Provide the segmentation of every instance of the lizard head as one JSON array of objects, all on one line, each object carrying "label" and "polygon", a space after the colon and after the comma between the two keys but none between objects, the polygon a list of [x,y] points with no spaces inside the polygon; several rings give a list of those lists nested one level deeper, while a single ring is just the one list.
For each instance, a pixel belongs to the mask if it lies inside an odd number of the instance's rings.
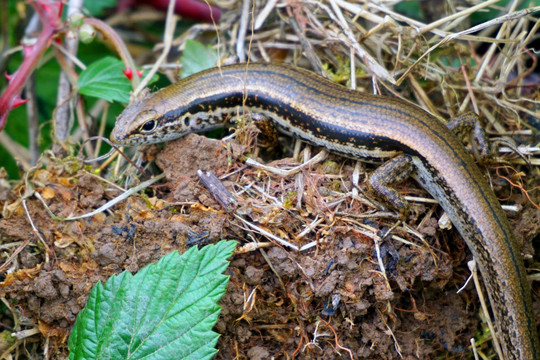
[{"label": "lizard head", "polygon": [[111,134],[111,141],[116,144],[121,145],[136,145],[161,142],[162,141],[156,132],[158,128],[159,120],[159,113],[155,107],[153,99],[154,95],[149,93],[146,89],[136,101],[127,106],[124,110],[118,117],[114,128]]},{"label": "lizard head", "polygon": [[114,128],[111,134],[111,141],[116,144],[126,146],[131,146],[164,142],[179,138],[191,132],[205,130],[206,127],[212,128],[217,126],[211,126],[208,122],[209,114],[205,111],[194,114],[191,113],[189,108],[185,106],[181,106],[166,93],[167,87],[155,93],[151,94],[147,91],[142,94],[139,99],[127,106],[124,110],[118,117]]}]

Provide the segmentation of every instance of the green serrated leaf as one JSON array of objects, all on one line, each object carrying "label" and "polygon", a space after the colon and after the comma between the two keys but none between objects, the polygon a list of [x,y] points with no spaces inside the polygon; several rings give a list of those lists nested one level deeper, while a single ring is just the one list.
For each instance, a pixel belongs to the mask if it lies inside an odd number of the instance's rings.
[{"label": "green serrated leaf", "polygon": [[81,72],[78,80],[79,92],[84,95],[96,97],[104,99],[108,101],[118,101],[124,103],[128,103],[130,94],[131,86],[130,82],[123,73],[124,65],[120,60],[112,57],[106,57],[91,64],[88,68]]},{"label": "green serrated leaf", "polygon": [[218,53],[210,46],[206,46],[199,42],[190,39],[186,41],[185,48],[181,57],[180,60],[183,66],[183,70],[180,76],[183,78],[201,71],[216,66],[218,59]]},{"label": "green serrated leaf", "polygon": [[221,308],[216,304],[224,293],[229,278],[222,273],[228,265],[227,259],[232,253],[236,245],[235,241],[222,241],[214,245],[209,245],[199,250],[193,247],[182,255],[174,252],[162,258],[158,263],[147,266],[134,276],[127,272],[111,277],[103,286],[100,282],[94,286],[85,307],[78,316],[68,342],[71,360],[86,359],[143,359],[148,360],[161,359],[211,359],[217,351],[215,347],[219,335],[211,330],[216,323]]}]

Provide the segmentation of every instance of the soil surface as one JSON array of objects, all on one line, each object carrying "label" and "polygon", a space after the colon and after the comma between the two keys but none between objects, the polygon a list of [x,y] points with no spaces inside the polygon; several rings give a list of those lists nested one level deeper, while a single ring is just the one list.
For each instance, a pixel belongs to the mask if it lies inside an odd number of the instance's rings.
[{"label": "soil surface", "polygon": [[[41,203],[31,191],[39,193],[52,212],[61,218],[91,212],[123,192],[119,187],[86,170],[75,159],[56,162],[50,158],[49,165],[30,174],[27,179],[11,186],[0,182],[0,202],[3,212],[0,222],[0,237],[4,254],[0,292],[22,324],[30,328],[37,326],[43,339],[47,338],[56,359],[65,358],[69,332],[93,285],[124,270],[135,272],[174,250],[183,252],[190,246],[200,246],[223,239],[234,239],[253,247],[237,249],[227,273],[231,276],[225,296],[221,299],[222,311],[216,330],[220,335],[217,359],[347,359],[351,358],[390,359],[470,358],[469,339],[485,332],[477,295],[471,283],[457,295],[469,276],[467,262],[472,257],[456,230],[441,230],[438,221],[442,214],[438,206],[429,202],[414,202],[405,226],[381,210],[367,192],[362,182],[374,166],[360,165],[360,185],[356,189],[351,183],[355,162],[334,155],[291,176],[280,177],[267,171],[245,165],[246,156],[254,156],[253,138],[246,136],[240,144],[191,135],[169,144],[156,155],[155,163],[167,175],[164,181],[91,218],[72,221],[54,221]],[[492,173],[491,181],[505,203],[518,204],[524,208],[511,220],[527,260],[532,256],[532,241],[539,238],[540,214],[520,193],[506,194],[508,190],[501,179]],[[238,202],[233,212],[226,212],[198,180],[197,169],[212,171]],[[428,196],[414,182],[408,181],[396,187],[403,195]],[[265,165],[288,170],[300,163],[292,157],[271,161],[265,158]],[[298,246],[313,244],[308,250],[297,251],[277,243],[251,225]],[[533,283],[536,314],[540,313],[539,286]],[[477,347],[491,353],[490,341],[483,341]],[[12,319],[1,319],[6,327],[13,326]]]}]

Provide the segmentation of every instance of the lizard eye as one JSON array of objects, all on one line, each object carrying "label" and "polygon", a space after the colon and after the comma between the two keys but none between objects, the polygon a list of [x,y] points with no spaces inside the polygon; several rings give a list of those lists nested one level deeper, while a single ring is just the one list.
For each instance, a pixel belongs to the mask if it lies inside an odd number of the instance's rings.
[{"label": "lizard eye", "polygon": [[157,122],[153,120],[149,120],[151,121],[148,121],[142,125],[141,130],[145,132],[149,132],[153,131],[156,127]]}]

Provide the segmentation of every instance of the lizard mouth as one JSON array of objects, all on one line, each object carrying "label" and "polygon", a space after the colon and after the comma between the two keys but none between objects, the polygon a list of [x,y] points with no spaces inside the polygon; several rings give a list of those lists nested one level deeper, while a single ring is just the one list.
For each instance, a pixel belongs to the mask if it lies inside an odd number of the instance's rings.
[{"label": "lizard mouth", "polygon": [[114,145],[137,145],[137,136],[130,136],[123,131],[122,130],[122,129],[117,126],[115,126],[112,131],[109,138]]},{"label": "lizard mouth", "polygon": [[124,138],[119,132],[118,126],[117,128],[116,125],[110,135],[110,140],[115,144],[120,145],[124,145],[126,140]]}]

